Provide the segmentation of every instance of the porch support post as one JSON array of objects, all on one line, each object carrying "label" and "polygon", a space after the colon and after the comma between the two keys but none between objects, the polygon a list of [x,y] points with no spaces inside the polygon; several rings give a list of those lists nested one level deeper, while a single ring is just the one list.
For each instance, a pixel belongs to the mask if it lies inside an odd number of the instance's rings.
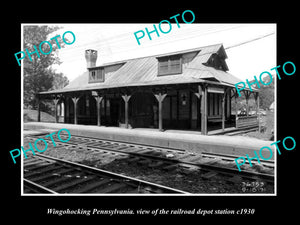
[{"label": "porch support post", "polygon": [[126,95],[122,95],[122,97],[125,103],[125,128],[128,128],[129,126],[129,120],[128,107],[128,103],[131,97],[131,95],[124,94]]},{"label": "porch support post", "polygon": [[159,131],[163,131],[163,126],[162,111],[162,107],[163,107],[162,103],[164,99],[167,95],[168,94],[162,94],[160,91],[157,95],[156,93],[155,96],[158,102],[159,106],[159,111],[158,109],[159,115]]},{"label": "porch support post", "polygon": [[203,85],[202,93],[201,106],[202,111],[201,112],[201,132],[203,135],[207,135],[208,131],[207,126],[207,113],[208,109],[207,104],[207,98],[208,94],[207,89],[207,85]]},{"label": "porch support post", "polygon": [[74,104],[74,124],[78,124],[77,115],[77,103],[80,97],[73,97],[72,100]]},{"label": "porch support post", "polygon": [[246,115],[248,118],[249,114],[249,100],[250,92],[249,91],[245,91],[246,105]]},{"label": "porch support post", "polygon": [[[235,99],[235,115],[236,113],[235,121],[237,125],[238,116],[238,112],[237,101],[237,95],[236,91],[234,95]],[[236,127],[237,129],[237,126]]]},{"label": "porch support post", "polygon": [[[202,111],[201,111],[202,109],[201,104],[202,106],[202,101],[201,96],[203,96],[203,93],[201,85],[198,85],[198,92],[194,93],[197,98],[198,98],[200,102],[199,107],[199,111],[201,114],[202,115]],[[202,116],[201,118],[201,132],[203,132],[202,127]],[[199,116],[198,114],[197,117]]]},{"label": "porch support post", "polygon": [[207,85],[205,84],[201,85],[198,85],[198,93],[195,93],[195,94],[200,100],[200,104],[201,122],[201,134],[206,135],[207,135],[207,108],[208,110],[207,103]]},{"label": "porch support post", "polygon": [[256,114],[258,117],[258,119],[259,133],[261,132],[260,116],[260,112],[259,114],[260,107],[259,106],[260,102],[259,93],[257,93],[259,92],[255,93],[255,97],[256,107]]},{"label": "porch support post", "polygon": [[40,117],[41,119],[40,112],[40,96],[38,95],[36,95],[37,99],[36,97],[37,101],[37,121],[40,122]]},{"label": "porch support post", "polygon": [[58,121],[57,112],[57,106],[59,99],[59,98],[54,97],[53,102],[54,102],[55,110],[55,123],[59,122]]},{"label": "porch support post", "polygon": [[94,96],[95,100],[96,100],[97,108],[97,126],[101,126],[101,101],[103,100],[103,96]]},{"label": "porch support post", "polygon": [[226,92],[227,90],[224,86],[224,93],[222,97],[222,129],[224,132],[225,128],[225,104]]}]

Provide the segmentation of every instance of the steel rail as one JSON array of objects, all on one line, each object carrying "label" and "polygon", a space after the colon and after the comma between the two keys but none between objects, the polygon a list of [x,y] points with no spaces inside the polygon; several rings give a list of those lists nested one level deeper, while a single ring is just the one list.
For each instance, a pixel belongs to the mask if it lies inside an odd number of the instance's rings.
[{"label": "steel rail", "polygon": [[43,155],[39,153],[36,153],[36,157],[37,157],[54,161],[63,164],[76,168],[80,168],[84,171],[88,171],[96,175],[99,175],[109,177],[115,179],[120,182],[126,182],[127,184],[136,186],[136,187],[144,189],[152,192],[155,193],[158,191],[163,191],[163,193],[174,194],[188,194],[190,193],[184,191],[165,186],[142,180],[135,178],[130,177],[112,172],[89,166],[65,160]]},{"label": "steel rail", "polygon": [[[232,155],[224,154],[208,152],[202,152],[201,154],[206,157],[216,157],[227,160],[232,160],[232,162],[233,160],[240,156]],[[274,160],[269,160],[259,159],[262,165],[272,167],[274,167]],[[257,159],[253,159],[253,161],[258,162]],[[249,164],[249,162],[247,162],[245,163]]]},{"label": "steel rail", "polygon": [[[269,174],[250,171],[244,170],[240,171],[237,169],[214,165],[198,162],[191,162],[184,160],[169,158],[153,155],[140,153],[138,152],[133,152],[121,150],[117,150],[110,147],[100,146],[95,146],[95,143],[84,143],[80,144],[73,141],[75,140],[67,142],[62,145],[77,146],[81,145],[93,150],[100,150],[109,151],[113,152],[120,153],[157,160],[168,162],[181,164],[195,166],[199,167],[202,169],[217,171],[219,173],[229,175],[227,174],[232,174],[240,176],[249,179],[255,179],[260,178],[265,180],[271,183],[274,183],[274,176]],[[185,151],[168,148],[145,145],[132,143],[117,141],[113,141],[104,139],[92,138],[81,136],[77,136],[71,135],[74,138],[90,140],[102,141],[106,142],[110,144],[122,144],[129,145],[134,147],[138,147],[145,148],[145,150],[150,147],[155,149],[152,150],[158,149],[164,151],[174,151],[182,154]],[[231,155],[225,155],[214,153],[210,153],[202,152],[201,155],[203,156],[216,157],[221,159],[225,159],[234,161],[235,157]],[[268,164],[268,166],[272,166],[272,162],[264,162],[264,164]]]},{"label": "steel rail", "polygon": [[[177,163],[194,166],[200,167],[200,168],[209,170],[213,170],[223,174],[233,174],[241,176],[245,178],[251,179],[255,179],[260,178],[265,180],[271,183],[274,183],[274,176],[269,174],[256,172],[252,171],[243,170],[239,171],[238,169],[224,167],[213,165],[211,165],[199,162],[191,162],[183,160],[170,158],[166,158],[159,156],[152,155],[139,153],[137,152],[131,152],[120,150],[116,150],[108,147],[98,146],[100,147],[95,146],[89,147],[88,143],[84,144],[81,145],[85,145],[89,148],[95,150],[95,149],[127,154],[147,158],[175,163]],[[202,155],[210,156],[214,156],[219,158],[222,159],[228,159],[234,161],[235,157],[234,157],[230,155],[224,155],[213,153],[204,153],[203,151]],[[72,143],[65,143],[66,145],[77,146],[78,146],[78,144]],[[271,164],[272,166],[272,162],[266,163],[268,162],[263,162],[269,165]],[[116,141],[104,141],[113,143]],[[101,140],[103,139],[99,139],[93,138],[92,139],[97,140]],[[135,144],[131,144],[129,145],[135,146]],[[139,144],[136,146],[144,146]],[[162,148],[157,148],[163,150],[165,150]],[[86,139],[90,139],[92,138],[88,138]],[[123,142],[118,142],[121,143]]]},{"label": "steel rail", "polygon": [[50,189],[36,183],[27,179],[23,178],[23,183],[25,187],[35,192],[43,193],[54,194],[58,194],[58,193]]}]

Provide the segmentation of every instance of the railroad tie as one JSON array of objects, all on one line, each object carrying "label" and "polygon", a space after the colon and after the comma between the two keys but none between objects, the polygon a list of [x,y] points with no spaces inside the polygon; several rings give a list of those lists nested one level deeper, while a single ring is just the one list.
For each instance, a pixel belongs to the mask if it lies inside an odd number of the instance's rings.
[{"label": "railroad tie", "polygon": [[[30,178],[31,181],[36,182],[40,182],[49,178],[53,177],[55,180],[55,177],[62,176],[64,175],[62,174],[68,173],[72,171],[74,171],[74,169],[70,168],[57,167],[53,168],[49,169],[51,170],[38,171],[41,173],[47,173],[36,177]],[[27,177],[27,173],[25,174],[26,178],[29,177],[35,176],[35,174],[29,174]],[[54,173],[50,171],[59,170],[57,169],[62,169],[59,172],[55,173]],[[78,171],[77,173],[79,173]]]},{"label": "railroad tie", "polygon": [[183,153],[181,157],[177,157],[178,160],[182,160],[186,161],[188,159],[192,157],[194,157],[194,155],[187,153],[184,154]]},{"label": "railroad tie", "polygon": [[57,178],[52,176],[55,176],[52,174],[48,174],[51,176],[45,177],[43,178],[46,179],[52,177],[52,180],[46,181],[47,182],[41,181],[43,182],[43,186],[48,187],[49,187],[60,184],[64,182],[70,181],[71,180],[75,178],[71,177],[61,176]]},{"label": "railroad tie", "polygon": [[161,166],[166,163],[162,161],[157,161],[155,162],[154,162],[148,165],[148,166],[152,168],[156,168]]},{"label": "railroad tie", "polygon": [[23,163],[25,164],[23,165],[27,165],[29,163],[39,162],[40,160],[36,158],[32,157],[28,157],[30,158],[24,159]]},{"label": "railroad tie", "polygon": [[114,159],[116,160],[123,159],[127,159],[128,157],[128,155],[123,154],[119,154],[117,155],[116,155]]},{"label": "railroad tie", "polygon": [[39,162],[37,163],[32,163],[28,165],[24,165],[24,169],[31,171],[32,170],[42,169],[46,167],[48,167],[56,164],[52,164],[48,162]]},{"label": "railroad tie", "polygon": [[141,148],[142,147],[128,147],[130,148],[123,150],[125,151],[140,154],[146,151],[150,151],[149,150]]},{"label": "railroad tie", "polygon": [[114,148],[114,149],[119,151],[122,150],[129,150],[133,147],[131,147],[127,145],[119,145],[119,146]]},{"label": "railroad tie", "polygon": [[25,164],[24,162],[24,169],[30,169],[28,170],[36,169],[50,165],[49,162],[42,162],[37,161],[33,162],[29,162]]},{"label": "railroad tie", "polygon": [[157,150],[153,150],[151,151],[146,153],[146,155],[153,156],[159,156],[157,157],[163,156],[163,153],[161,151]]},{"label": "railroad tie", "polygon": [[104,179],[93,183],[90,183],[92,184],[86,186],[78,191],[78,193],[87,193],[92,191],[92,190],[97,188],[110,182],[112,181],[109,179]]},{"label": "railroad tie", "polygon": [[141,160],[141,158],[139,157],[131,157],[125,160],[129,163],[134,163]]},{"label": "railroad tie", "polygon": [[209,172],[208,172],[204,174],[201,175],[201,177],[205,179],[209,179],[213,177],[219,173],[213,172],[215,171],[211,171]]},{"label": "railroad tie", "polygon": [[163,170],[170,171],[176,170],[178,167],[178,165],[176,164],[172,164],[168,165],[164,167],[163,166]]},{"label": "railroad tie", "polygon": [[23,175],[27,178],[38,176],[40,177],[40,175],[44,173],[48,173],[48,174],[52,172],[50,171],[54,171],[57,170],[61,168],[63,168],[63,166],[53,166],[49,167],[50,166],[37,170],[33,170],[28,172],[28,171]]},{"label": "railroad tie", "polygon": [[200,164],[209,165],[211,165],[217,162],[221,161],[221,159],[217,158],[213,158],[215,159],[207,159],[209,160],[205,162],[201,162],[200,160]]},{"label": "railroad tie", "polygon": [[150,159],[143,159],[139,161],[136,162],[140,165],[145,166],[146,166],[152,162]]},{"label": "railroad tie", "polygon": [[197,171],[199,171],[199,167],[193,167],[182,165],[180,165],[180,173],[187,175],[191,174]]},{"label": "railroad tie", "polygon": [[90,147],[99,147],[104,144],[102,143],[104,142],[96,142],[92,143],[87,143],[87,146]]},{"label": "railroad tie", "polygon": [[100,144],[94,147],[105,148],[111,148],[112,144],[110,143],[102,143],[104,144]]},{"label": "railroad tie", "polygon": [[240,184],[241,184],[242,179],[241,176],[234,176],[226,180],[227,182],[235,184],[235,183]]},{"label": "railroad tie", "polygon": [[148,154],[154,151],[152,149],[146,148],[147,149],[142,149],[136,153],[143,154]]},{"label": "railroad tie", "polygon": [[201,158],[202,160],[202,156],[196,156],[187,161],[192,162],[196,162],[200,160]]},{"label": "railroad tie", "polygon": [[100,190],[96,192],[101,193],[122,193],[119,191],[117,191],[122,189],[129,186],[127,185],[129,184],[123,183],[116,183],[114,184],[113,184],[104,188],[105,189],[100,189]]},{"label": "railroad tie", "polygon": [[58,192],[62,192],[64,190],[69,189],[73,187],[77,187],[76,186],[81,184],[92,180],[96,178],[96,176],[92,175],[94,176],[88,176],[87,178],[81,179],[76,179],[72,181],[62,185],[58,186],[52,189],[55,191]]}]

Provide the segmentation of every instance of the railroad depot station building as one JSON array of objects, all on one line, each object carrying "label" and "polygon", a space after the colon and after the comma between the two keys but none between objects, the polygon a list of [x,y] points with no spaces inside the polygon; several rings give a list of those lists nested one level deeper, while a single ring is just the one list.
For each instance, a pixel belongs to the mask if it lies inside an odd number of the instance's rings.
[{"label": "railroad depot station building", "polygon": [[[251,93],[249,89],[242,90],[247,100],[246,115],[238,116],[236,106],[232,116],[232,97],[235,98],[235,104],[238,96],[234,85],[242,80],[230,74],[225,60],[227,56],[222,44],[213,45],[169,53],[132,59],[104,64],[96,66],[97,50],[85,50],[85,56],[87,63],[87,71],[79,76],[63,89],[44,92],[40,92],[37,96],[40,102],[46,99],[52,99],[55,105],[56,122],[65,123],[101,126],[110,126],[128,128],[149,128],[161,130],[189,130],[198,131],[205,135],[218,131],[223,132],[227,129],[237,130],[258,127],[259,120],[256,115],[248,115],[248,98],[253,97],[257,104],[257,113],[259,109],[259,96],[257,90]],[[38,121],[40,121],[40,111],[38,106]]]}]

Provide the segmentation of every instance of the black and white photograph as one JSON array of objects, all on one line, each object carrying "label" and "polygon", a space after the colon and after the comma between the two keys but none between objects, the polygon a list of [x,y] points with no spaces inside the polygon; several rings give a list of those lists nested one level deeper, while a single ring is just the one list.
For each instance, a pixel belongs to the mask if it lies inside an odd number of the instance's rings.
[{"label": "black and white photograph", "polygon": [[[273,153],[267,148],[254,153],[253,149],[260,149],[274,142],[276,103],[274,84],[277,76],[270,69],[276,65],[276,24],[180,24],[166,22],[158,26],[147,24],[22,24],[24,48],[27,54],[21,62],[23,69],[23,147],[29,156],[23,160],[23,194],[167,194],[243,194],[276,194],[276,169]],[[137,42],[135,31],[148,34]],[[257,83],[252,74],[259,74],[264,71],[271,71],[259,77]],[[50,54],[35,53],[33,46],[39,46],[39,51]],[[256,68],[250,68],[250,64],[256,64]],[[160,32],[169,30],[168,35]],[[234,86],[240,83],[245,87]]]},{"label": "black and white photograph", "polygon": [[16,18],[12,24],[15,30],[10,40],[5,44],[7,68],[11,68],[6,85],[15,85],[11,90],[2,88],[6,96],[3,103],[4,119],[10,122],[6,125],[3,171],[7,171],[7,195],[11,197],[7,215],[18,210],[21,216],[47,218],[51,220],[95,218],[100,224],[103,218],[152,218],[156,219],[171,217],[178,218],[203,219],[216,217],[243,220],[274,214],[274,217],[287,216],[296,211],[288,202],[297,197],[296,173],[297,151],[296,147],[297,101],[296,86],[297,48],[292,30],[294,22],[288,22],[271,15],[245,17],[241,10],[233,14],[226,10],[221,14],[211,12],[213,16],[202,14],[204,7],[171,7],[165,10],[115,13],[97,13],[93,10],[86,12],[87,18],[72,11],[72,16],[67,20],[63,13],[38,16],[33,14]]}]

